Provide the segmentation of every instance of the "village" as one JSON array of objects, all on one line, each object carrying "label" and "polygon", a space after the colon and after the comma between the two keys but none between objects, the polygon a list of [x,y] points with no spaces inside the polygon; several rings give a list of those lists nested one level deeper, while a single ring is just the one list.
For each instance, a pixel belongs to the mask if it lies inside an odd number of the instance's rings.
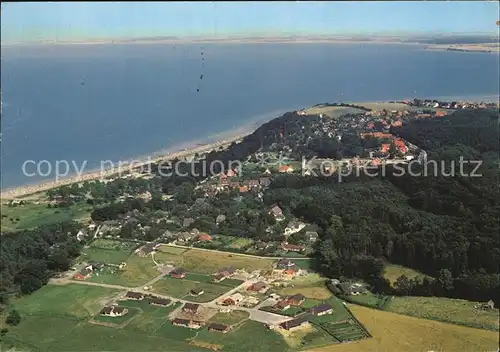
[{"label": "village", "polygon": [[[354,317],[344,303],[329,292],[325,279],[320,277],[309,268],[310,262],[308,258],[263,258],[239,254],[225,254],[217,251],[190,249],[172,244],[162,244],[154,242],[137,247],[126,261],[118,265],[95,261],[82,262],[81,269],[53,279],[53,284],[75,284],[119,288],[123,293],[106,303],[90,323],[122,328],[140,314],[147,314],[146,306],[165,309],[165,318],[171,326],[194,330],[206,329],[212,333],[230,334],[241,325],[241,321],[252,320],[281,335],[292,338],[297,334],[302,335],[320,331],[336,343],[347,342],[369,337],[369,333]],[[131,285],[139,281],[123,279],[136,265],[155,267],[146,279],[147,283],[135,287]],[[324,296],[317,297],[307,292],[311,282],[320,286]],[[367,290],[356,289],[363,284],[343,282],[343,286],[353,288],[349,294],[356,295]],[[113,240],[97,239],[95,245],[102,247],[104,243],[111,244]],[[92,251],[102,252],[102,248],[90,246],[88,252],[92,257]],[[213,264],[204,264],[203,256]],[[299,287],[306,287],[303,295]],[[228,266],[218,267],[217,263],[223,264]]]}]

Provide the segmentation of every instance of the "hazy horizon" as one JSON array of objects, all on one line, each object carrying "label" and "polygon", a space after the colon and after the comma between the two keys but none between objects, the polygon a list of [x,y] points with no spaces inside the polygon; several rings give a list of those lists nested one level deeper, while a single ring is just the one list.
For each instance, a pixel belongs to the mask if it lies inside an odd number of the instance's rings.
[{"label": "hazy horizon", "polygon": [[153,3],[149,2],[109,3],[62,3],[2,3],[2,14],[1,29],[2,43],[20,42],[120,40],[159,37],[202,37],[206,38],[245,37],[330,36],[405,36],[461,34],[489,35],[498,36],[498,16],[500,5],[496,2],[290,2],[245,2]]}]

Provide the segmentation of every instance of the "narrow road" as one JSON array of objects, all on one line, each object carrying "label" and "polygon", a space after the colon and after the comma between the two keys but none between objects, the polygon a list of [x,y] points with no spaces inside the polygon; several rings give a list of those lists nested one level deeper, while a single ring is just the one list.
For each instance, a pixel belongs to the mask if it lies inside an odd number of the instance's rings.
[{"label": "narrow road", "polygon": [[217,250],[200,248],[188,246],[184,246],[175,244],[167,243],[161,243],[161,245],[175,247],[195,250],[200,251],[215,252],[219,254],[227,253],[228,255],[235,256],[242,256],[254,258],[259,259],[269,259],[274,260],[285,259],[289,259],[293,261],[300,260],[311,260],[314,258],[304,257],[297,258],[291,257],[277,257],[263,256],[247,254],[228,252]]}]

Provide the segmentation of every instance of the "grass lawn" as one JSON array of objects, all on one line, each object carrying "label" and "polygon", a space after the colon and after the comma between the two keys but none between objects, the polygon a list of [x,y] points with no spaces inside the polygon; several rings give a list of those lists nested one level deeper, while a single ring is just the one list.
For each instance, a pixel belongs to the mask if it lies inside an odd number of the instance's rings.
[{"label": "grass lawn", "polygon": [[75,204],[69,207],[59,208],[48,208],[46,204],[43,203],[39,204],[30,203],[13,207],[4,205],[1,205],[1,212],[2,216],[1,227],[1,231],[12,231],[33,228],[42,225],[47,225],[69,220],[82,220],[89,216],[89,215],[92,210],[92,206],[86,204],[80,203]]},{"label": "grass lawn", "polygon": [[225,286],[219,284],[211,283],[201,283],[196,287],[202,288],[205,293],[200,296],[192,296],[184,298],[191,301],[196,302],[202,303],[211,301],[217,298],[231,289],[231,287]]},{"label": "grass lawn", "polygon": [[188,273],[185,279],[190,281],[203,282],[211,282],[212,280],[212,279],[211,275],[202,274],[192,273]]},{"label": "grass lawn", "polygon": [[43,287],[31,295],[23,297],[13,302],[14,306],[18,309],[21,315],[43,315],[69,317],[84,318],[88,318],[97,314],[106,303],[112,298],[122,292],[113,289],[93,286],[88,286],[76,284],[63,285],[48,285]]},{"label": "grass lawn", "polygon": [[122,262],[126,262],[128,258],[131,254],[132,250],[128,249],[107,249],[90,247],[85,249],[84,250],[78,260],[85,261],[98,261],[103,262],[107,264],[119,264]]},{"label": "grass lawn", "polygon": [[183,260],[183,266],[186,270],[200,273],[211,274],[222,268],[233,266],[238,269],[246,269],[250,270],[261,269],[268,269],[272,268],[273,260],[261,258],[256,258],[238,255],[233,253],[216,252],[191,249],[182,254]]},{"label": "grass lawn", "polygon": [[146,257],[140,257],[136,255],[132,255],[126,260],[127,266],[121,270],[115,270],[115,274],[110,270],[100,273],[99,276],[95,275],[88,279],[88,281],[100,283],[112,284],[133,287],[145,284],[160,274],[160,273],[157,269],[155,264],[150,256]]},{"label": "grass lawn", "polygon": [[465,352],[492,351],[498,349],[498,332],[475,329],[428,320],[410,317],[354,305],[349,305],[350,309],[363,325],[365,325],[374,337],[357,342],[326,347],[312,350],[318,352],[356,352],[360,351],[371,352],[383,351],[388,352],[411,352],[434,351],[452,352],[457,351]]},{"label": "grass lawn", "polygon": [[286,287],[278,290],[277,293],[281,295],[291,295],[301,293],[306,297],[311,299],[324,300],[328,299],[333,296],[331,292],[326,286],[324,278],[319,278],[319,280],[313,280],[314,278],[307,280],[301,281],[302,278],[298,278],[291,281],[295,285],[293,286]]},{"label": "grass lawn", "polygon": [[[191,329],[183,327],[175,326],[169,320],[165,320],[163,324],[156,330],[155,335],[168,337],[168,338],[180,341],[183,341],[194,338],[199,330],[195,329]],[[169,350],[170,352],[170,347],[166,347],[165,351]]]},{"label": "grass lawn", "polygon": [[[182,340],[180,335],[181,331],[167,329],[160,335],[141,334],[137,333],[131,333],[127,328],[121,329],[90,324],[82,324],[72,330],[70,338],[59,339],[58,341],[50,345],[50,352],[88,352],[115,351],[126,352],[149,351],[160,352],[168,351],[185,352],[208,352],[204,349],[192,347],[186,342]],[[170,323],[166,322],[160,329]]]},{"label": "grass lawn", "polygon": [[229,351],[240,352],[244,351],[261,352],[278,351],[283,352],[290,351],[287,345],[279,334],[267,328],[263,324],[249,320],[237,327],[232,331],[225,334],[215,332],[211,332],[206,329],[201,330],[195,339],[195,342],[202,342],[215,345],[223,346],[223,351]]},{"label": "grass lawn", "polygon": [[189,294],[189,291],[199,286],[199,283],[197,282],[184,279],[178,279],[169,277],[165,277],[153,284],[152,289],[153,292],[174,297],[179,298],[183,297]]},{"label": "grass lawn", "polygon": [[239,249],[245,247],[254,243],[254,241],[250,239],[246,238],[239,238],[231,243],[229,246],[231,248]]},{"label": "grass lawn", "polygon": [[167,318],[170,313],[183,304],[177,303],[167,307],[160,307],[152,305],[144,301],[129,301],[127,302],[120,302],[120,305],[125,306],[129,306],[129,302],[132,304],[141,303],[145,303],[139,307],[144,312],[135,317],[126,327],[126,329],[134,333],[144,333],[161,335],[163,334],[160,328],[167,322]]},{"label": "grass lawn", "polygon": [[241,280],[228,278],[220,282],[219,285],[226,286],[228,286],[232,288],[236,287],[245,282]]},{"label": "grass lawn", "polygon": [[14,327],[8,326],[8,332],[5,338],[6,342],[13,341],[17,341],[22,343],[28,345],[29,350],[35,350],[39,349],[49,350],[48,347],[62,338],[69,336],[72,330],[82,323],[82,320],[72,317],[52,316],[48,313],[40,313],[40,315],[28,315],[26,316],[21,313],[21,323]]},{"label": "grass lawn", "polygon": [[383,304],[383,300],[388,296],[381,296],[368,292],[367,293],[355,296],[349,296],[345,298],[348,302],[350,302],[375,308],[379,308],[383,309],[383,307],[379,307],[380,304]]},{"label": "grass lawn", "polygon": [[398,265],[390,264],[385,266],[384,271],[384,277],[389,280],[392,285],[394,285],[394,284],[398,278],[402,275],[404,275],[410,279],[413,279],[418,277],[422,278],[426,276],[426,275],[420,272],[413,269]]},{"label": "grass lawn", "polygon": [[[153,284],[153,291],[160,294],[167,295],[178,298],[183,298],[195,302],[199,302],[201,303],[208,302],[220,296],[231,289],[233,286],[229,286],[205,281],[200,282],[187,279],[178,279],[169,277],[165,277]],[[190,291],[196,288],[200,288],[205,292],[200,296],[191,296]],[[198,275],[205,279],[204,275],[192,274],[192,278],[197,278]]]},{"label": "grass lawn", "polygon": [[498,331],[499,327],[499,310],[484,311],[473,307],[479,303],[463,300],[438,297],[394,297],[389,304],[386,310],[397,313],[407,315],[446,322],[480,328],[488,329]]},{"label": "grass lawn", "polygon": [[220,323],[228,325],[234,325],[239,323],[245,320],[247,320],[250,315],[251,314],[245,311],[244,311],[235,310],[228,313],[220,313],[220,312],[214,315],[210,320],[211,323],[216,322],[216,323]]}]

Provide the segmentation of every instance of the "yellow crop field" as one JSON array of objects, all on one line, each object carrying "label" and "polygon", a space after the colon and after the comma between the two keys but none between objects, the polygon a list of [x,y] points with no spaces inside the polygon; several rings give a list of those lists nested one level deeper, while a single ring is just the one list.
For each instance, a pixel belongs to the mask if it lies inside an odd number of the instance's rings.
[{"label": "yellow crop field", "polygon": [[360,351],[369,352],[376,352],[380,351],[389,352],[420,352],[424,351],[447,352],[463,352],[496,351],[498,347],[498,332],[477,329],[411,317],[354,305],[348,305],[352,312],[374,337],[356,343],[340,344],[312,350],[316,352],[356,352]]}]

